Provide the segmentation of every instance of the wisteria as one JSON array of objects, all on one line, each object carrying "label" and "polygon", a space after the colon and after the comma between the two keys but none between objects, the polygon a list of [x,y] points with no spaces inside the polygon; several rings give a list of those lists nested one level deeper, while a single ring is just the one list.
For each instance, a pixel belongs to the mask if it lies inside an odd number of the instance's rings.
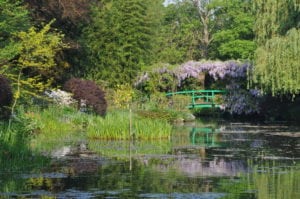
[{"label": "wisteria", "polygon": [[222,80],[226,78],[246,78],[247,74],[247,71],[251,68],[251,64],[247,62],[245,63],[241,63],[234,61],[221,62],[221,61],[214,61],[200,62],[190,61],[181,65],[177,68],[174,69],[174,73],[178,80],[179,86],[184,79],[192,77],[196,78],[198,77],[200,73],[206,73],[210,76],[215,80]]},{"label": "wisteria", "polygon": [[157,68],[150,72],[146,72],[141,75],[138,79],[135,84],[136,86],[144,82],[149,80],[149,73],[155,73],[162,74],[167,73],[177,78],[178,84],[180,86],[182,82],[188,78],[198,78],[200,73],[206,73],[210,76],[215,80],[222,80],[226,78],[246,78],[247,74],[247,71],[251,68],[251,64],[249,62],[241,63],[234,61],[228,61],[224,62],[220,61],[209,61],[203,62],[189,61],[173,69],[169,69],[165,66],[161,68],[157,69]]},{"label": "wisteria", "polygon": [[228,94],[224,97],[225,109],[231,113],[232,114],[236,114],[240,115],[245,114],[247,115],[252,114],[256,114],[260,113],[260,108],[259,101],[260,103],[261,92],[258,90],[254,89],[250,89],[249,91],[243,88],[241,88],[240,84],[233,82],[230,83],[232,84],[227,85]]},{"label": "wisteria", "polygon": [[230,113],[239,115],[244,114],[248,114],[259,113],[259,99],[261,96],[261,91],[254,89],[249,90],[245,88],[247,81],[247,75],[252,69],[252,64],[249,62],[227,61],[226,62],[218,61],[189,61],[185,63],[174,68],[168,68],[167,66],[157,69],[157,68],[150,72],[146,72],[140,76],[136,82],[136,86],[143,84],[151,80],[152,74],[157,74],[163,77],[163,75],[168,74],[173,77],[177,84],[177,88],[180,88],[186,79],[193,78],[198,79],[201,74],[206,74],[210,76],[214,81],[220,81],[224,82],[224,88],[218,88],[221,89],[226,89],[228,94],[224,98],[224,106]]}]

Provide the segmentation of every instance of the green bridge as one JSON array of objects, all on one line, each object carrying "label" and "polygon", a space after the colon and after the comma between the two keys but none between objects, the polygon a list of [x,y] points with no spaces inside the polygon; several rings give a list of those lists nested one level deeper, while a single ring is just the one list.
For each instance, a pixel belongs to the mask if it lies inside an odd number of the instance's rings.
[{"label": "green bridge", "polygon": [[191,102],[186,106],[189,108],[220,108],[222,105],[218,102],[217,98],[222,95],[226,93],[226,91],[224,90],[186,90],[188,91],[183,91],[173,92],[167,93],[166,96],[183,95],[189,95],[191,98]]}]

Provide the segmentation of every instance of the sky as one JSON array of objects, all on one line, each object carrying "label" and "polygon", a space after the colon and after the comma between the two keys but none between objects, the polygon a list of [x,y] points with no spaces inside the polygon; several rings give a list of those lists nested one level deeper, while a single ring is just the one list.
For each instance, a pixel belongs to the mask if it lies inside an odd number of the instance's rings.
[{"label": "sky", "polygon": [[175,1],[173,0],[165,0],[164,4],[165,6]]}]

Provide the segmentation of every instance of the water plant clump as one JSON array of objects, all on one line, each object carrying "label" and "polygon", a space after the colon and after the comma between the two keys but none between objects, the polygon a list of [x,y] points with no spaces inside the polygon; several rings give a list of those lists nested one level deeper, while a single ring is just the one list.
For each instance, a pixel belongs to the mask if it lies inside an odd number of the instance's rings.
[{"label": "water plant clump", "polygon": [[172,127],[167,120],[157,119],[152,119],[146,118],[139,116],[135,113],[132,114],[132,118],[129,111],[116,111],[107,114],[105,118],[98,117],[94,117],[90,122],[87,127],[87,136],[93,139],[116,140],[127,140],[131,139],[144,140],[148,140],[169,139],[171,134]]},{"label": "water plant clump", "polygon": [[146,140],[151,140],[166,139],[170,138],[172,127],[167,119],[149,118],[143,116],[136,113],[132,113],[131,130],[130,129],[130,115],[129,111],[111,110],[104,118],[97,115],[83,113],[71,107],[59,106],[49,106],[48,108],[42,110],[33,108],[29,111],[19,110],[19,117],[24,123],[24,129],[30,134],[34,136],[34,140],[33,138],[30,144],[34,147],[40,148],[39,142],[49,142],[53,141],[59,137],[62,139],[66,139],[74,134],[79,134],[93,139],[116,140],[127,140],[131,139]]}]

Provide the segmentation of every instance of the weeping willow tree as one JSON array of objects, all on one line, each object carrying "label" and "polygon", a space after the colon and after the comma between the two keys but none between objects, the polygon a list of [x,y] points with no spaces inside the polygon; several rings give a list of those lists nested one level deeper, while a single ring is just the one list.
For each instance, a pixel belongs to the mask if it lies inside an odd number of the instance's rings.
[{"label": "weeping willow tree", "polygon": [[266,92],[271,92],[273,96],[278,95],[297,95],[300,91],[300,32],[299,28],[300,12],[300,4],[299,0],[254,0],[254,5],[257,12],[257,17],[255,26],[256,40],[258,47],[255,54],[254,81],[256,83]]}]

